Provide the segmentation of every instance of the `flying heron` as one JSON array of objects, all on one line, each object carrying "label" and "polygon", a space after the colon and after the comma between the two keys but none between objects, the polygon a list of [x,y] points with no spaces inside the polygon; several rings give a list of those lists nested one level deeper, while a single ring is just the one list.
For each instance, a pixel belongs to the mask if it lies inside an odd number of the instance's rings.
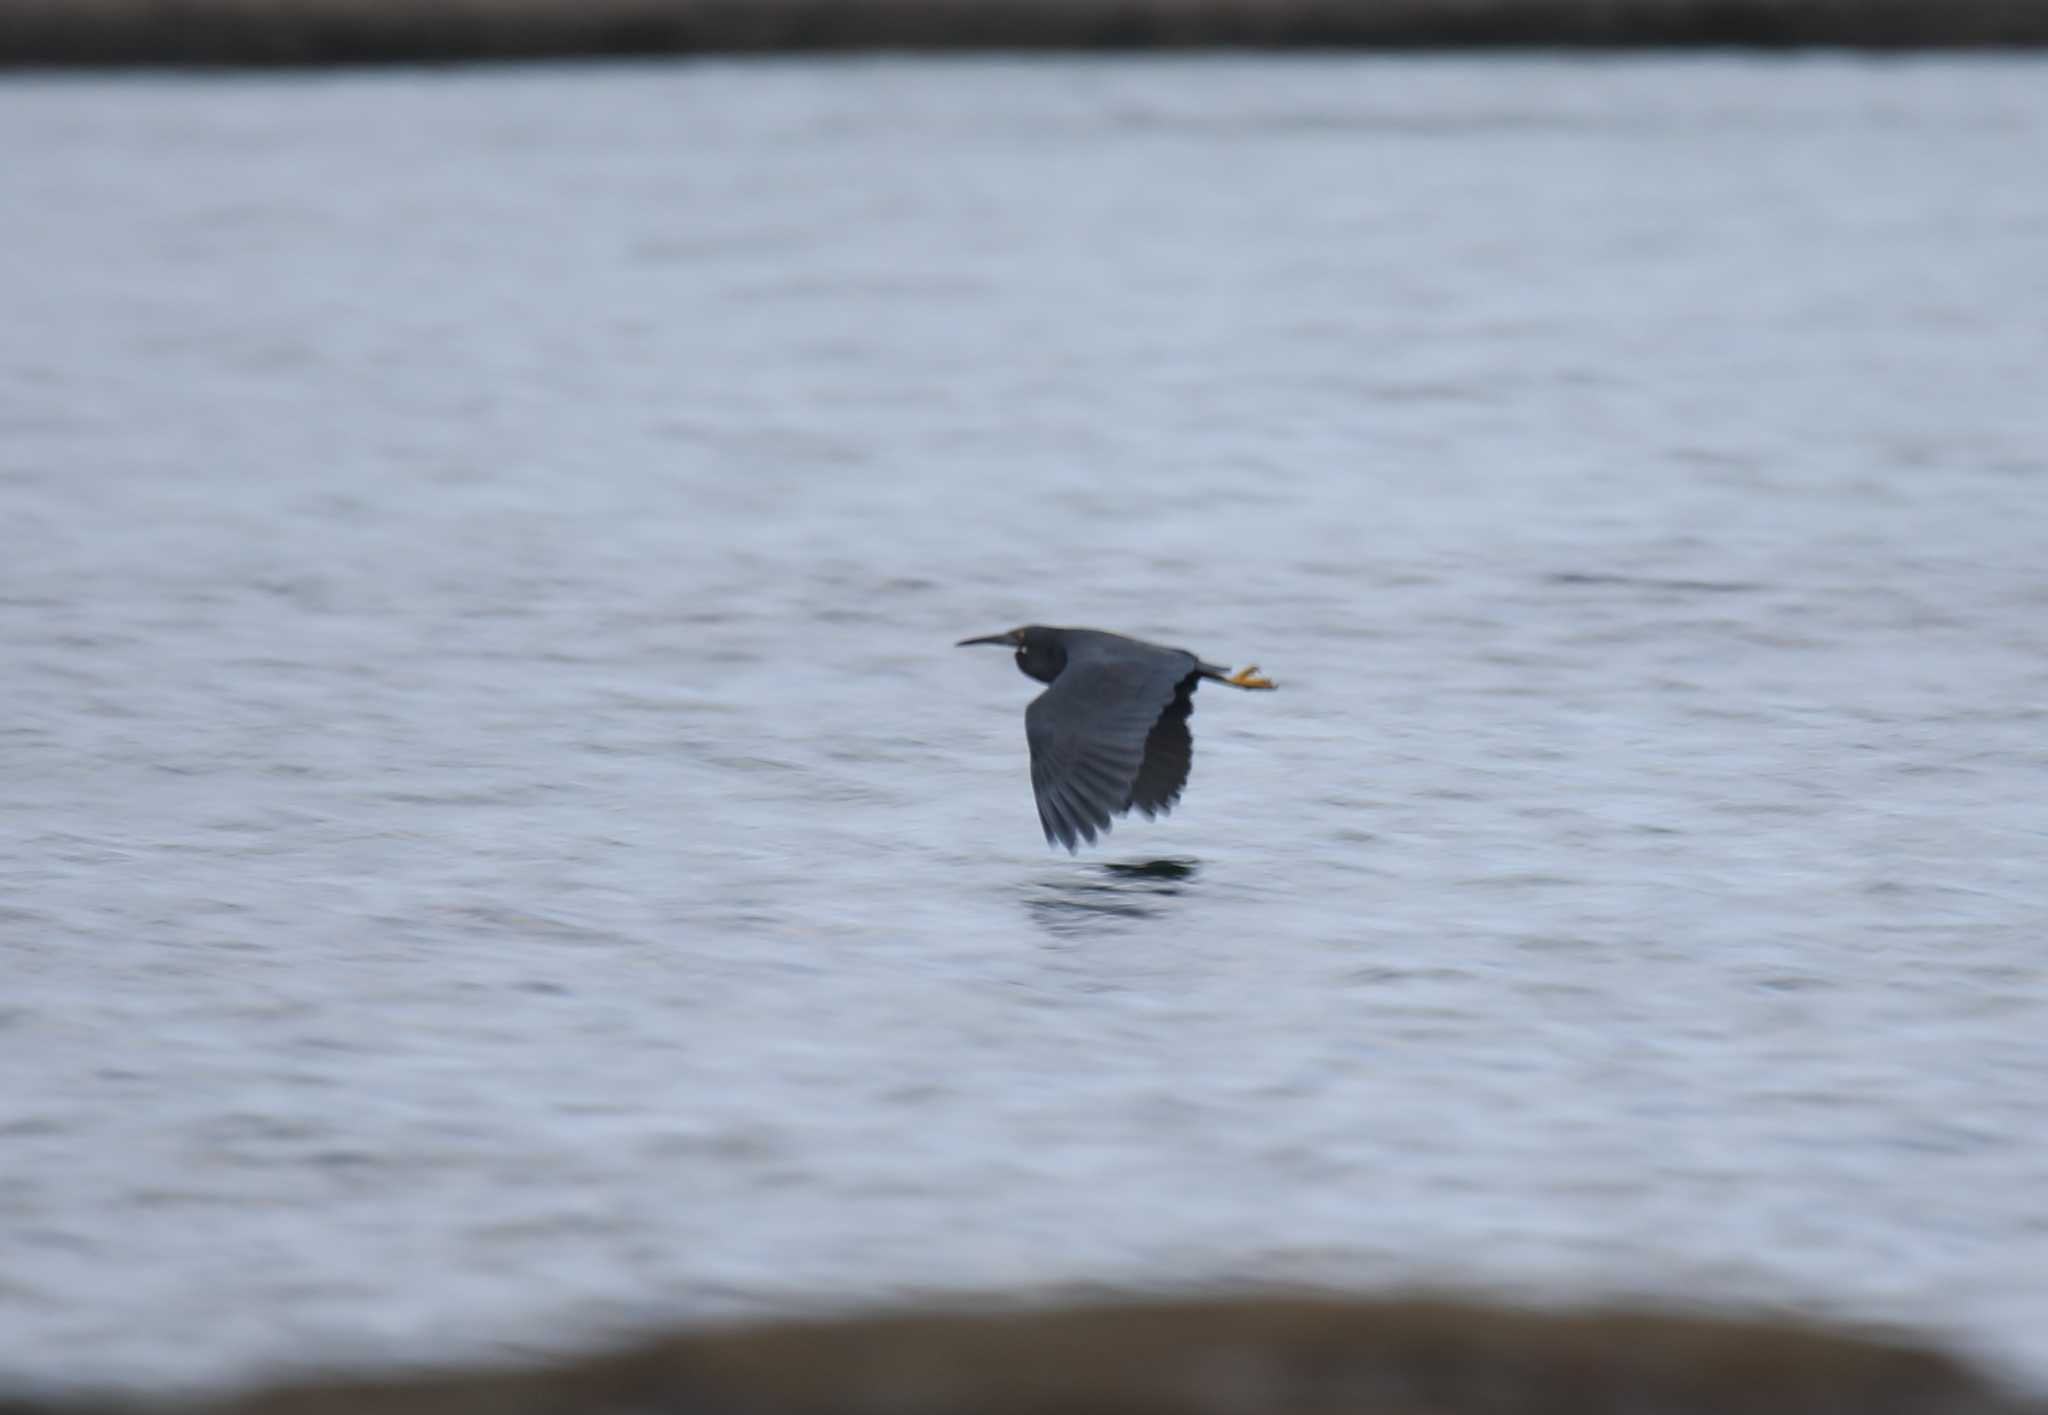
[{"label": "flying heron", "polygon": [[1137,808],[1149,819],[1167,813],[1181,794],[1190,770],[1192,744],[1188,724],[1194,690],[1204,678],[1245,689],[1273,689],[1254,665],[1233,671],[1201,661],[1195,654],[1099,630],[1029,625],[1001,634],[965,639],[958,646],[993,644],[1014,647],[1016,665],[1026,676],[1051,685],[1028,705],[1025,716],[1033,789],[1045,838],[1074,852],[1082,839],[1090,843],[1111,828],[1112,817]]}]

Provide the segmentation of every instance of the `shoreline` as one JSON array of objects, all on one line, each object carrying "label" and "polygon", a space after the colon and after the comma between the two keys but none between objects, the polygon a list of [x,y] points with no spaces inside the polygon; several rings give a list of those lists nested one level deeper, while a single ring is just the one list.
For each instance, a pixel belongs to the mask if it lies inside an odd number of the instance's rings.
[{"label": "shoreline", "polygon": [[1997,50],[2048,46],[2048,5],[2015,0],[1446,0],[417,0],[0,0],[0,67],[294,67],[733,54],[883,51],[1130,51],[1220,49],[1610,49],[1673,48],[1915,50]]},{"label": "shoreline", "polygon": [[312,1374],[209,1396],[164,1399],[162,1393],[13,1395],[0,1388],[0,1410],[14,1415],[573,1415],[605,1410],[657,1415],[792,1415],[887,1411],[899,1415],[1087,1415],[1107,1411],[1186,1415],[1566,1415],[1647,1410],[1692,1415],[2048,1415],[2038,1402],[1920,1336],[1823,1323],[1786,1315],[1609,1306],[1546,1309],[1430,1294],[1368,1296],[1252,1294],[1235,1297],[1098,1300],[1042,1307],[993,1299],[939,1310],[902,1310],[688,1328],[591,1354],[535,1362],[516,1359],[406,1371]]}]

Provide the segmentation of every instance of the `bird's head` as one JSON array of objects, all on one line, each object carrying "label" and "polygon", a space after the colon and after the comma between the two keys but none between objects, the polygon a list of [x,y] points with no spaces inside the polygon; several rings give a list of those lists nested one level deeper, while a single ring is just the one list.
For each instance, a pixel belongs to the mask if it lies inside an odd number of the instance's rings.
[{"label": "bird's head", "polygon": [[1014,647],[1017,667],[1024,675],[1043,682],[1051,683],[1065,667],[1067,658],[1062,632],[1058,629],[1033,625],[1017,628],[1006,633],[961,640],[957,646],[992,644]]}]

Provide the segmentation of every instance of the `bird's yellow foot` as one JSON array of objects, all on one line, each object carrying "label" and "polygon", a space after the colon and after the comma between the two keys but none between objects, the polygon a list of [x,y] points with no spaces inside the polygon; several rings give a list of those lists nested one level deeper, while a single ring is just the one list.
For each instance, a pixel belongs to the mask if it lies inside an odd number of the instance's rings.
[{"label": "bird's yellow foot", "polygon": [[1273,689],[1275,684],[1260,674],[1256,665],[1249,665],[1228,675],[1224,681],[1234,686],[1247,689]]}]

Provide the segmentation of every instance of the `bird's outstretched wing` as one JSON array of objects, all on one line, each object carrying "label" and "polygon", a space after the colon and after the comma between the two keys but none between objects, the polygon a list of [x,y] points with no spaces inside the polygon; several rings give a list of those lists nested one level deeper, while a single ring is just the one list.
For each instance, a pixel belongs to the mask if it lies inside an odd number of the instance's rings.
[{"label": "bird's outstretched wing", "polygon": [[1112,818],[1138,805],[1149,817],[1170,809],[1185,783],[1192,746],[1186,723],[1196,678],[1194,656],[1162,650],[1141,660],[1077,652],[1054,683],[1027,707],[1026,718],[1033,788],[1045,837],[1072,850],[1108,831]]},{"label": "bird's outstretched wing", "polygon": [[1178,684],[1172,700],[1157,718],[1146,739],[1143,761],[1129,803],[1151,818],[1168,813],[1178,799],[1188,779],[1191,763],[1192,743],[1188,720],[1193,708],[1192,695],[1199,679],[1191,674]]}]

